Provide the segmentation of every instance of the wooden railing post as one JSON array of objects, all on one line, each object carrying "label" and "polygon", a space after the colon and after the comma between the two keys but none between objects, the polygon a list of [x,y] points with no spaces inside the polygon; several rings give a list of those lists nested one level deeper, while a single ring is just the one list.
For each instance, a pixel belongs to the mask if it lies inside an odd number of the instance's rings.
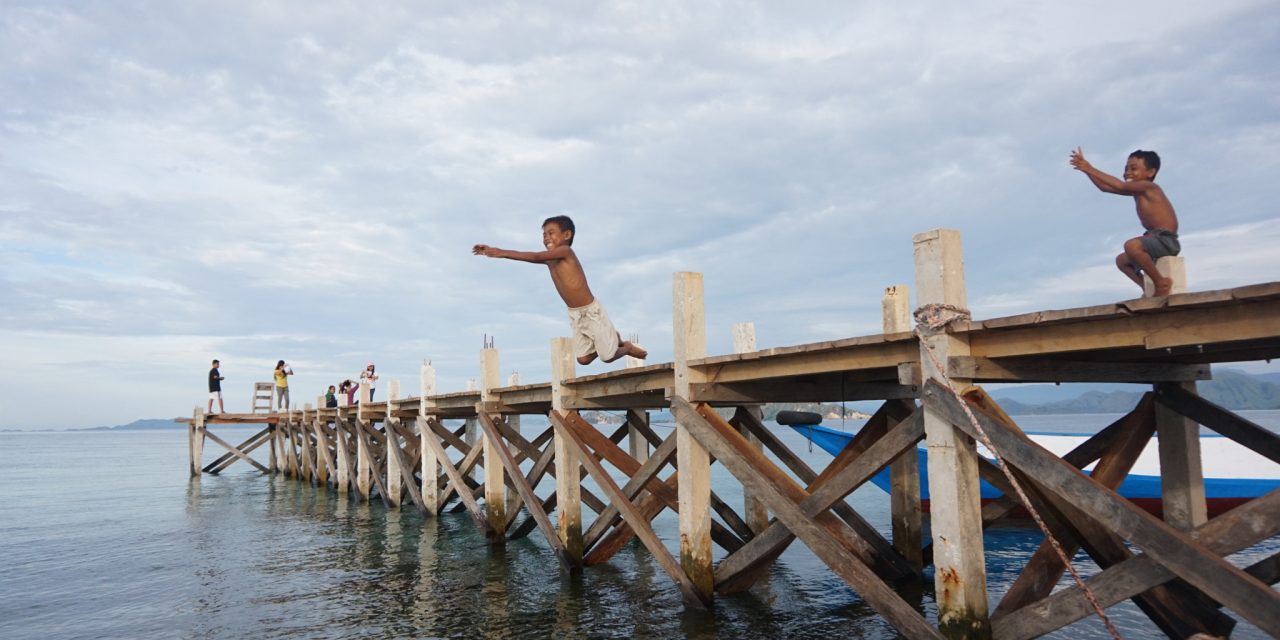
[{"label": "wooden railing post", "polygon": [[[557,529],[561,543],[573,566],[581,566],[584,550],[584,544],[582,532],[581,489],[580,482],[581,464],[574,452],[574,446],[557,430],[553,437],[556,476],[557,514]],[[575,376],[576,364],[570,338],[557,337],[551,340],[551,364],[552,410],[564,413],[566,392],[562,382]]]},{"label": "wooden railing post", "polygon": [[[743,486],[743,493],[745,522],[752,532],[758,534],[769,527],[769,512],[763,501],[758,498],[750,488]],[[750,353],[757,350],[755,330],[753,322],[735,324],[732,329],[733,349],[735,354]],[[744,428],[740,430],[751,445],[763,453],[763,443],[749,430]],[[744,410],[752,414],[758,420],[763,421],[763,410],[760,404],[743,406]]]},{"label": "wooden railing post", "polygon": [[[677,443],[679,530],[681,545],[681,565],[696,591],[705,603],[712,600],[714,583],[710,529],[710,458],[706,450],[683,424],[677,422],[676,433]],[[687,400],[691,397],[691,384],[703,382],[703,374],[689,366],[689,361],[706,357],[706,336],[702,273],[678,272],[673,275],[673,330],[674,396]]]},{"label": "wooden railing post", "polygon": [[[990,631],[976,446],[973,440],[951,424],[945,415],[925,404],[924,410],[931,517],[939,627],[942,634],[952,638],[989,637]],[[913,236],[918,303],[922,306],[939,304],[964,309],[967,305],[960,234],[957,230],[937,229]],[[934,357],[945,367],[949,357],[969,355],[968,337],[941,331],[922,339],[920,361],[923,378],[942,378],[946,373],[933,364]],[[970,386],[970,380],[954,379],[954,383],[961,391]]]},{"label": "wooden railing post", "polygon": [[440,494],[439,479],[441,467],[432,447],[428,446],[427,439],[437,437],[428,425],[428,420],[432,415],[436,402],[430,398],[436,394],[436,374],[430,360],[424,360],[420,370],[420,403],[417,425],[420,442],[420,472],[422,480],[422,495],[426,511],[434,516],[440,511]]},{"label": "wooden railing post", "polygon": [[[506,525],[506,509],[507,499],[505,481],[505,471],[498,448],[499,444],[486,434],[482,434],[484,469],[484,478],[485,512],[491,528],[498,533],[490,538],[491,544],[504,544],[506,536],[502,534]],[[480,386],[481,398],[476,408],[477,415],[490,411],[496,403],[491,391],[500,385],[499,351],[493,347],[486,347],[481,349],[480,360]]]},{"label": "wooden railing post", "polygon": [[[922,542],[923,522],[920,495],[919,462],[914,446],[890,463],[892,540],[895,549],[918,570],[923,570],[923,549]],[[911,317],[908,285],[898,284],[886,288],[882,303],[883,333],[887,335],[911,331]]]}]

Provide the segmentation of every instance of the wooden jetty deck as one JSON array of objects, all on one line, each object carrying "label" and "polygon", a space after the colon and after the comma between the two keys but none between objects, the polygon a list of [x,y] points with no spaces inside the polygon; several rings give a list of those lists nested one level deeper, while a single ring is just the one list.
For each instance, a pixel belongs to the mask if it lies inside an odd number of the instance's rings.
[{"label": "wooden jetty deck", "polygon": [[[578,377],[568,338],[551,341],[551,381],[501,386],[498,350],[481,350],[479,390],[437,394],[434,368],[424,362],[418,395],[401,398],[395,381],[385,401],[271,414],[206,415],[199,407],[189,422],[191,474],[218,473],[238,461],[396,509],[407,499],[426,514],[466,509],[493,545],[538,531],[569,574],[606,561],[633,537],[641,541],[692,607],[710,607],[715,596],[751,588],[790,544],[798,539],[905,637],[1027,638],[1051,632],[1124,600],[1133,600],[1159,630],[1172,637],[1228,634],[1239,617],[1280,637],[1280,554],[1241,568],[1225,557],[1280,533],[1280,492],[1273,492],[1210,520],[1206,515],[1198,429],[1202,424],[1280,464],[1280,436],[1197,396],[1196,382],[1211,378],[1211,364],[1280,358],[1280,282],[980,320],[968,319],[959,233],[936,229],[913,238],[919,320],[913,322],[907,285],[886,288],[881,334],[759,350],[750,324],[733,326],[734,354],[708,356],[700,273],[675,273],[673,280],[674,361]],[[982,389],[981,382],[1146,382],[1153,389],[1125,416],[1061,459],[1037,446]],[[826,469],[813,470],[762,424],[761,402],[884,400],[867,424]],[[1033,555],[1012,588],[993,609],[988,600],[982,530],[1018,507],[1031,509],[1052,537]],[[1155,432],[1160,452],[1165,519],[1156,519],[1113,492]],[[886,539],[843,499],[886,466],[892,471],[892,536]],[[743,487],[742,513],[719,498],[709,485],[712,460],[726,468]],[[1076,586],[1052,591],[1077,549],[1084,549],[1102,570]],[[930,539],[923,537],[916,444],[925,440],[932,501]],[[910,595],[927,565],[933,564],[938,619],[927,621]],[[649,523],[666,508],[679,513],[680,556],[672,555]],[[266,427],[236,446],[224,441],[210,427],[233,422],[263,422]],[[583,420],[583,410],[625,410],[626,423],[611,430]],[[671,409],[678,426],[665,440],[649,426],[648,409]],[[521,433],[520,415],[546,415],[551,425],[538,435]],[[1006,497],[984,506],[979,499],[979,477],[1004,490]],[[975,441],[988,441],[1002,456],[1005,470],[978,455]],[[205,465],[203,449],[207,437],[228,451]],[[270,459],[263,465],[249,454],[266,444]],[[540,496],[534,491],[551,475],[555,490]],[[713,543],[727,555],[713,564]],[[445,427],[448,419],[464,419],[462,428]],[[598,495],[581,482],[590,475]],[[1091,476],[1078,471],[1097,461]]]}]

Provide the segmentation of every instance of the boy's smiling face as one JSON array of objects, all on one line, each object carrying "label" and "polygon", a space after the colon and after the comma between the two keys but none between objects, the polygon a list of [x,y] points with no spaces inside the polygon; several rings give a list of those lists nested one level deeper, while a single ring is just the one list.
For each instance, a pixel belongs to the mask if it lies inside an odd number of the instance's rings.
[{"label": "boy's smiling face", "polygon": [[1143,159],[1135,157],[1128,158],[1124,169],[1123,176],[1125,181],[1145,180],[1149,181],[1154,178],[1155,172],[1147,167]]},{"label": "boy's smiling face", "polygon": [[542,226],[544,248],[549,250],[564,245],[568,245],[572,236],[572,232],[563,231],[557,223],[548,223]]}]

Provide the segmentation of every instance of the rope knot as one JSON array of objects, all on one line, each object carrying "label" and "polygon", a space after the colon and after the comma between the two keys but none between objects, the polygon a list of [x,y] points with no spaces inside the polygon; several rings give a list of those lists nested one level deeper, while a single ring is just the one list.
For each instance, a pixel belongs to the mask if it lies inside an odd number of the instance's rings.
[{"label": "rope knot", "polygon": [[914,311],[913,316],[917,324],[917,329],[923,333],[933,334],[942,331],[950,324],[959,320],[968,321],[971,317],[970,311],[964,308],[949,304],[941,303],[934,303],[921,306]]}]

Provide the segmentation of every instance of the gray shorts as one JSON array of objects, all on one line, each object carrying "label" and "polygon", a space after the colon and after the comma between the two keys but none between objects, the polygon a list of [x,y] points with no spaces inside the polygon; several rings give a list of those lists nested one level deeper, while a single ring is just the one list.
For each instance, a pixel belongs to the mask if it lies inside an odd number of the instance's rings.
[{"label": "gray shorts", "polygon": [[1177,233],[1164,229],[1158,228],[1147,231],[1140,239],[1143,248],[1153,261],[1165,256],[1177,256],[1180,252],[1180,245]]}]

